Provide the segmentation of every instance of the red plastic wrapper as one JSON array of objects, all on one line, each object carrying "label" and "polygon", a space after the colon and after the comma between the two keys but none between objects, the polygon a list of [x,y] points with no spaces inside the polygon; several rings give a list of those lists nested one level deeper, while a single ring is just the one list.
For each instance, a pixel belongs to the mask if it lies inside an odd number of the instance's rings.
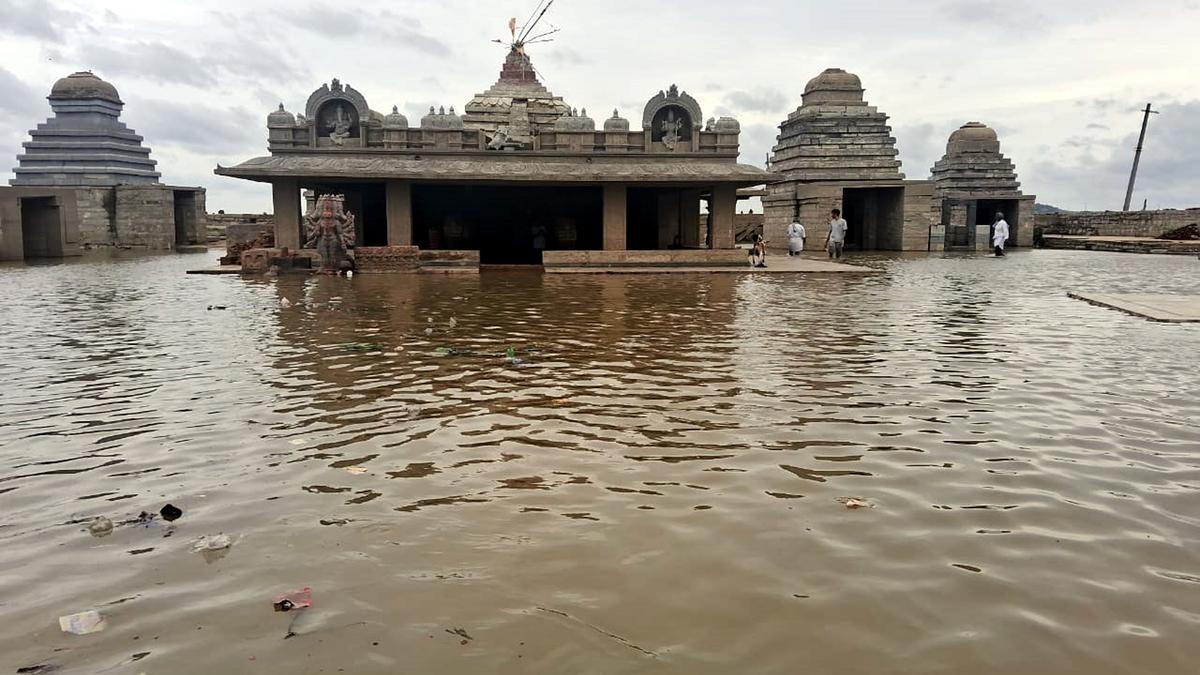
[{"label": "red plastic wrapper", "polygon": [[299,609],[307,608],[312,605],[311,588],[305,587],[301,589],[288,592],[276,597],[273,601],[274,610],[278,612],[284,612]]}]

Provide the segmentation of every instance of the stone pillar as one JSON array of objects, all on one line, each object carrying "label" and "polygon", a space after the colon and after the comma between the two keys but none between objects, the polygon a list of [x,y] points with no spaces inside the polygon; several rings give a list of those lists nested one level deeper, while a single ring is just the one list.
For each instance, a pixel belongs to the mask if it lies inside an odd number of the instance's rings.
[{"label": "stone pillar", "polygon": [[662,192],[658,195],[657,206],[657,223],[658,227],[657,248],[666,249],[671,246],[676,236],[680,236],[682,243],[682,235],[680,227],[679,191],[669,189]]},{"label": "stone pillar", "polygon": [[286,179],[273,182],[272,187],[275,223],[275,247],[286,248],[294,250],[300,249],[302,245],[300,230],[300,199],[298,181]]},{"label": "stone pillar", "polygon": [[682,245],[686,248],[699,248],[704,241],[706,224],[701,222],[700,213],[700,190],[686,190],[681,192],[680,209],[680,221],[683,227],[682,238]]},{"label": "stone pillar", "polygon": [[710,202],[712,217],[713,241],[709,243],[711,249],[733,249],[735,245],[734,219],[736,204],[736,186],[728,184],[720,184],[712,187],[712,198]]},{"label": "stone pillar", "polygon": [[389,181],[386,185],[386,200],[387,242],[389,246],[404,246],[413,244],[411,195],[412,191],[411,183],[404,181]]},{"label": "stone pillar", "polygon": [[974,225],[975,232],[974,251],[987,251],[991,249],[991,225]]},{"label": "stone pillar", "polygon": [[627,185],[622,184],[606,184],[603,188],[603,250],[626,250]]}]

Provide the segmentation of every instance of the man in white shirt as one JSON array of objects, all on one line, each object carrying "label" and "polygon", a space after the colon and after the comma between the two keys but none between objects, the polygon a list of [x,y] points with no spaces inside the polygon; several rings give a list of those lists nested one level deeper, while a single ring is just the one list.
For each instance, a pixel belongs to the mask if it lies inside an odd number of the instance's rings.
[{"label": "man in white shirt", "polygon": [[1006,221],[1002,212],[997,212],[995,222],[993,226],[992,242],[994,249],[994,255],[997,257],[1005,256],[1004,249],[1006,241],[1009,237],[1009,226]]},{"label": "man in white shirt", "polygon": [[798,223],[798,219],[792,222],[788,227],[786,231],[790,256],[798,255],[803,251],[806,238],[806,231],[802,224]]},{"label": "man in white shirt", "polygon": [[827,237],[826,247],[830,258],[840,258],[843,250],[848,226],[846,220],[842,219],[840,210],[835,208],[831,212],[831,217],[829,225],[829,233]]}]

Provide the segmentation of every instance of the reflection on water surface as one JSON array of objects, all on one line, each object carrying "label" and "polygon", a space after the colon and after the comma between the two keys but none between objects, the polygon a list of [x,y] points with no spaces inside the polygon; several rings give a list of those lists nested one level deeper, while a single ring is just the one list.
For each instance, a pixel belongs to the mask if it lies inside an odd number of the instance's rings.
[{"label": "reflection on water surface", "polygon": [[[54,663],[67,672],[447,672],[694,673],[767,672],[1180,673],[1200,659],[1200,522],[1199,333],[1195,327],[1155,324],[1065,298],[1066,289],[1198,293],[1196,260],[1156,256],[1025,251],[1001,260],[960,256],[879,256],[854,259],[885,270],[876,276],[544,276],[523,273],[260,280],[182,275],[206,256],[137,257],[0,268],[4,308],[0,402],[0,670]],[[56,617],[90,607],[110,617],[103,634],[61,634]],[[272,597],[305,585],[313,588],[313,608],[292,616],[271,612]],[[222,556],[192,552],[195,539],[221,532],[234,542]],[[135,519],[169,502],[185,510],[172,528]],[[118,524],[109,536],[89,536],[87,524],[101,514]]]}]

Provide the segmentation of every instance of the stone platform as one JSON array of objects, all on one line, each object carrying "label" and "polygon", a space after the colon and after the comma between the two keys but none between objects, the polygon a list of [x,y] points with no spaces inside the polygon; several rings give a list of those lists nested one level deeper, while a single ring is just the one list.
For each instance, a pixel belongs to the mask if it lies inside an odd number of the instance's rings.
[{"label": "stone platform", "polygon": [[1155,321],[1177,323],[1200,322],[1200,295],[1159,294],[1109,294],[1068,292],[1069,297],[1105,307],[1118,310]]},{"label": "stone platform", "polygon": [[754,268],[749,265],[746,249],[713,251],[680,251],[546,252],[543,257],[545,273],[566,273],[651,274],[674,273],[849,273],[870,274],[879,271],[868,267],[834,262],[821,257],[791,257],[784,255],[768,255],[766,268]]},{"label": "stone platform", "polygon": [[1047,234],[1043,236],[1044,247],[1054,249],[1068,249],[1116,252],[1191,255],[1200,254],[1200,240],[1169,240],[1146,237],[1116,236],[1054,235]]}]

